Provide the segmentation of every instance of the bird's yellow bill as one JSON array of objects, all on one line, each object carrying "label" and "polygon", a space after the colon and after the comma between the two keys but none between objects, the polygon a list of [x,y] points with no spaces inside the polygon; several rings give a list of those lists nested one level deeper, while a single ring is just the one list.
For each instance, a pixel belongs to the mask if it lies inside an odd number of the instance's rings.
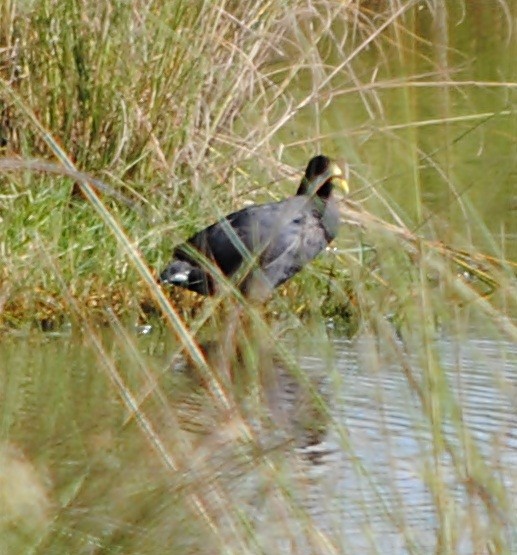
[{"label": "bird's yellow bill", "polygon": [[344,177],[340,176],[334,176],[331,181],[332,181],[333,186],[341,190],[343,193],[348,194],[349,192],[349,188],[347,180]]},{"label": "bird's yellow bill", "polygon": [[331,181],[334,187],[339,189],[347,195],[349,193],[349,189],[348,184],[346,180],[343,175],[343,171],[337,163],[332,162],[329,167],[328,171],[332,176]]}]

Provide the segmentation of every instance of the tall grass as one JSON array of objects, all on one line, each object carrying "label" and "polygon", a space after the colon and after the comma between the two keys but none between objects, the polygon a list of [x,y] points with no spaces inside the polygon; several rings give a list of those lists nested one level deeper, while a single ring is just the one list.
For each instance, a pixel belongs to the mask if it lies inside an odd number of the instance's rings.
[{"label": "tall grass", "polygon": [[[221,553],[352,553],[340,523],[329,529],[307,504],[313,482],[309,461],[294,448],[318,443],[328,430],[359,480],[365,477],[375,509],[396,529],[404,552],[456,553],[467,547],[476,553],[511,553],[515,523],[512,478],[493,450],[488,457],[467,422],[461,393],[450,380],[437,336],[446,334],[459,353],[473,324],[499,344],[517,340],[514,223],[511,212],[501,213],[500,230],[487,219],[511,199],[512,162],[500,152],[516,150],[510,99],[516,80],[510,69],[502,79],[469,64],[470,53],[459,39],[451,45],[452,21],[475,26],[489,20],[514,50],[513,2],[459,7],[442,2],[250,2],[92,2],[44,0],[40,2],[5,2],[0,9],[0,149],[0,318],[3,328],[1,379],[0,503],[8,509],[0,521],[0,548],[8,552]],[[219,298],[203,300],[181,290],[166,295],[153,281],[175,242],[234,208],[291,194],[306,160],[318,150],[347,160],[354,197],[342,202],[344,231],[336,246],[278,292],[264,307],[247,303],[230,283]],[[371,373],[380,374],[391,360],[419,409],[413,425],[426,439],[415,468],[431,499],[433,539],[423,544],[407,521],[408,509],[394,483],[391,498],[379,487],[356,451],[346,422],[339,418],[331,391],[347,380],[333,358],[327,330],[330,318],[340,331],[373,338]],[[307,347],[327,363],[324,377],[303,372],[298,360]],[[514,370],[494,376],[502,404],[515,401]],[[150,320],[155,328],[151,337],[136,337],[132,328]],[[34,322],[45,328],[71,338],[54,340],[33,330]],[[385,552],[365,524],[371,552]],[[331,493],[319,503],[335,503]],[[515,369],[515,352],[506,354]]]}]

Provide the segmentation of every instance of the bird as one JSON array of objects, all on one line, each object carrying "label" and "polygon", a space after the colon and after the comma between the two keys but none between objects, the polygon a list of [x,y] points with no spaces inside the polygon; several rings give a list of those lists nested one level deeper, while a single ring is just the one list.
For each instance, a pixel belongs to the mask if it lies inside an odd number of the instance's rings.
[{"label": "bird", "polygon": [[311,158],[295,195],[277,202],[250,206],[227,215],[219,221],[198,232],[174,249],[172,259],[160,274],[160,280],[162,284],[179,286],[203,295],[213,295],[218,293],[224,281],[223,276],[232,280],[246,298],[266,299],[274,289],[292,277],[317,256],[336,236],[340,221],[338,205],[332,191],[338,187],[348,194],[348,184],[339,165],[324,154]]}]

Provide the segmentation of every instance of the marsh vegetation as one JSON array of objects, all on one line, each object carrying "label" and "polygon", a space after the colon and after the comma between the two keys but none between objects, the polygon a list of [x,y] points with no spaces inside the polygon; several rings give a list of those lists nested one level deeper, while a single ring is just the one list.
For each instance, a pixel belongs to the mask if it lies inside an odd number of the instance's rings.
[{"label": "marsh vegetation", "polygon": [[[513,0],[467,2],[342,0],[209,2],[45,0],[38,2],[14,0],[0,4],[0,501],[0,553],[511,553],[516,551],[517,262],[517,122],[514,103],[517,84],[517,2]],[[253,203],[271,202],[294,194],[308,158],[321,151],[338,160],[346,170],[351,194],[340,201],[341,231],[329,249],[262,304],[246,301],[232,282],[209,300],[180,289],[164,290],[155,281],[175,245],[224,215]]]}]

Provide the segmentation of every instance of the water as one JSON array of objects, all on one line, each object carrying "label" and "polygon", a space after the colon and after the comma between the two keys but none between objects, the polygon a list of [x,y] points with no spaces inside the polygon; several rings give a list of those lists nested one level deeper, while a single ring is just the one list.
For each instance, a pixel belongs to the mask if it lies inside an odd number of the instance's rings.
[{"label": "water", "polygon": [[[440,526],[436,495],[439,490],[445,504],[451,528],[443,532],[455,535],[454,553],[478,553],[489,534],[475,529],[485,530],[493,524],[490,518],[501,518],[505,544],[516,547],[514,501],[517,497],[517,415],[515,405],[517,386],[517,348],[509,342],[490,340],[473,332],[459,343],[445,336],[438,339],[437,346],[450,394],[439,396],[443,405],[454,404],[454,409],[443,407],[442,436],[451,448],[437,448],[432,425],[417,394],[402,370],[402,365],[373,337],[361,336],[353,340],[337,338],[333,341],[335,356],[332,363],[318,355],[302,356],[300,365],[329,403],[331,417],[325,431],[315,442],[314,435],[296,434],[296,424],[277,420],[279,427],[297,439],[287,447],[277,447],[275,461],[283,470],[281,482],[289,491],[288,502],[278,482],[269,480],[262,467],[221,482],[236,504],[243,507],[258,533],[258,541],[266,553],[388,553],[397,554],[443,552],[437,544]],[[282,414],[293,414],[292,407],[302,394],[294,384],[299,383],[293,377],[284,377],[274,400],[281,405]],[[477,451],[488,470],[477,475],[471,470],[471,480],[478,480],[479,494],[473,494],[465,477],[466,443]],[[417,383],[426,386],[417,356],[409,356],[408,361]],[[496,487],[490,491],[490,472],[505,492],[506,507],[498,500]],[[312,346],[306,342],[301,352],[319,351],[316,340]],[[230,460],[233,456],[233,447],[226,445],[220,451]],[[273,502],[277,496],[284,500],[279,510]],[[264,432],[264,445],[276,443]]]},{"label": "water", "polygon": [[[332,421],[326,434],[316,443],[296,446],[296,457],[289,451],[285,452],[289,475],[283,478],[290,484],[298,508],[312,524],[299,528],[294,543],[286,539],[285,516],[271,508],[273,493],[269,490],[253,517],[254,522],[265,519],[263,536],[258,537],[266,552],[307,553],[430,553],[437,550],[438,524],[436,503],[430,488],[436,468],[431,427],[418,397],[410,387],[399,365],[382,357],[372,339],[364,337],[353,341],[335,339],[336,370],[340,388],[335,388],[331,403]],[[484,461],[500,479],[510,503],[517,497],[517,415],[515,409],[515,395],[517,383],[517,350],[513,344],[472,337],[458,346],[444,337],[439,344],[443,367],[462,416],[461,433],[448,419],[443,422],[444,434],[456,455],[462,452],[462,435],[470,434]],[[470,527],[473,511],[479,525],[489,526],[481,499],[468,494],[462,476],[446,451],[439,453],[439,473],[451,514],[465,523],[464,529],[455,529],[457,554],[479,552],[479,545],[473,545],[477,532]],[[328,362],[317,357],[305,356],[301,365],[309,375],[319,375]],[[509,546],[516,541],[512,508],[507,512],[499,506]],[[241,499],[253,505],[258,494],[255,486],[243,494],[244,487],[239,487]],[[293,403],[293,386],[285,389],[284,403]],[[316,550],[312,542],[318,533],[324,538]],[[294,517],[288,529],[301,525]],[[245,482],[250,487],[249,474]]]},{"label": "water", "polygon": [[[329,527],[331,536],[338,535],[343,552],[409,553],[414,552],[430,553],[435,549],[437,524],[435,506],[426,478],[425,464],[432,465],[432,439],[428,424],[416,395],[410,388],[399,366],[371,355],[376,349],[371,340],[363,338],[356,341],[336,340],[337,367],[343,375],[343,384],[333,410],[337,421],[346,428],[347,444],[345,450],[339,439],[327,439],[327,463],[319,462],[323,497],[328,500],[328,492],[332,491],[340,517],[336,522],[328,512],[318,514]],[[510,499],[517,499],[517,416],[515,408],[515,397],[517,382],[517,351],[514,344],[494,342],[474,337],[461,344],[460,354],[455,343],[442,339],[439,345],[446,376],[461,410],[464,424],[474,439],[484,458],[501,477]],[[467,496],[448,455],[443,454],[440,461],[441,471],[459,513],[468,513]],[[458,541],[459,553],[472,553],[471,530],[465,529]],[[446,434],[454,444],[459,442],[453,426],[445,421]],[[310,368],[318,361],[306,359],[304,363]]]},{"label": "water", "polygon": [[[345,35],[337,22],[332,29],[336,37],[347,36],[340,45],[330,39],[322,44],[309,36],[308,42],[327,63],[301,70],[293,95],[299,102],[321,85],[321,93],[292,115],[276,136],[287,159],[296,154],[294,165],[302,167],[307,154],[300,156],[300,149],[311,153],[316,147],[349,163],[352,196],[365,201],[365,206],[376,214],[391,219],[386,204],[392,207],[408,227],[427,237],[436,237],[448,244],[489,252],[516,260],[517,243],[510,239],[517,231],[515,178],[517,167],[515,152],[515,47],[517,43],[514,25],[515,0],[495,4],[489,0],[472,3],[415,2],[402,20],[403,33],[397,33],[391,25],[369,48],[367,26],[369,16],[383,20],[381,3],[376,3],[372,13],[366,11],[364,25]],[[352,54],[356,53],[339,72],[332,71]],[[307,57],[312,63],[314,58],[308,50]],[[502,83],[512,84],[511,92]]]},{"label": "water", "polygon": [[[31,467],[35,508],[26,510],[50,526],[53,507],[62,506],[59,523],[72,531],[66,540],[53,538],[49,548],[80,550],[84,532],[103,545],[112,530],[145,526],[155,538],[162,536],[155,517],[138,523],[129,508],[147,505],[158,494],[160,515],[167,521],[187,510],[183,505],[195,491],[213,511],[227,543],[235,546],[233,517],[242,510],[262,550],[269,553],[429,553],[437,550],[440,511],[437,507],[438,488],[447,507],[457,553],[479,552],[476,535],[486,538],[495,518],[507,544],[516,546],[513,500],[517,498],[517,413],[517,350],[515,345],[471,332],[459,342],[444,335],[436,341],[450,394],[441,393],[443,434],[456,458],[455,464],[447,448],[438,448],[432,425],[400,362],[383,343],[366,334],[351,340],[336,337],[331,344],[333,355],[322,355],[320,339],[290,345],[303,371],[321,393],[331,414],[316,425],[317,433],[302,422],[308,406],[299,412],[300,383],[279,366],[274,370],[287,377],[275,382],[273,423],[260,419],[263,406],[241,396],[244,417],[253,430],[260,449],[246,446],[236,424],[180,372],[169,370],[170,353],[157,330],[139,338],[130,357],[110,334],[102,339],[128,391],[139,399],[149,387],[141,362],[158,382],[142,410],[163,445],[184,469],[180,474],[163,468],[144,432],[128,420],[128,412],[84,336],[6,340],[1,344],[2,453],[18,453],[7,468],[23,462],[23,477]],[[480,461],[488,468],[478,474],[479,495],[468,490],[465,474],[466,439],[478,455],[469,457],[473,466]],[[416,354],[407,360],[417,384],[426,384]],[[179,498],[168,493],[184,481]],[[176,427],[183,420],[187,436]],[[197,543],[202,536],[194,532],[191,541]],[[189,537],[186,528],[175,539]],[[115,534],[112,545],[119,545],[120,537]]]}]

